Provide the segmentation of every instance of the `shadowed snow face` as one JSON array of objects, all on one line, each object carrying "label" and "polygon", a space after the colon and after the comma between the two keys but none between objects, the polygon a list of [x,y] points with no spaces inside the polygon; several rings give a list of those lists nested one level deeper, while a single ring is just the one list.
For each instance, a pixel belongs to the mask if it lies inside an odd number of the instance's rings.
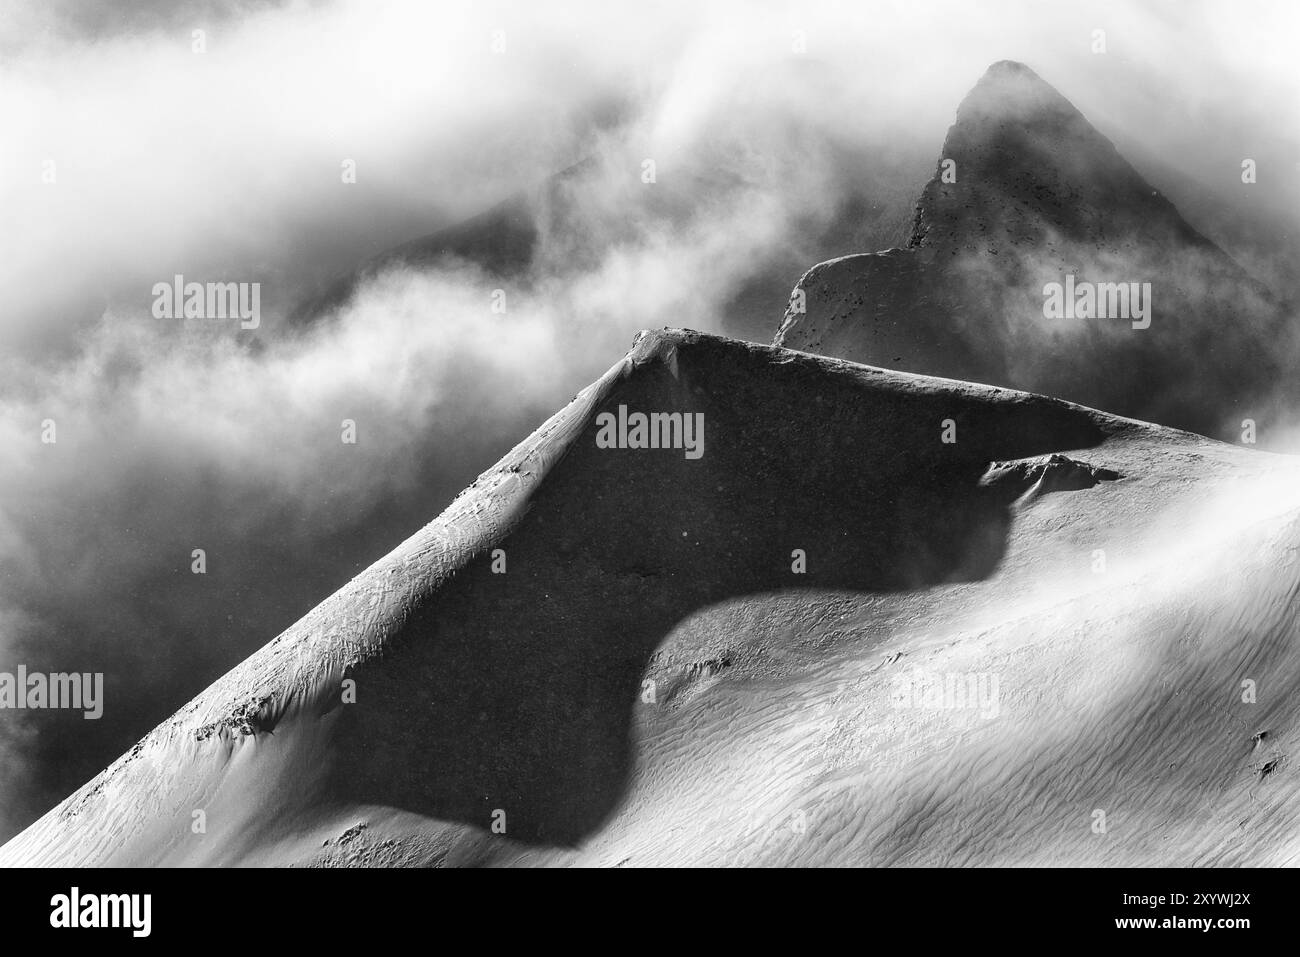
[{"label": "shadowed snow face", "polygon": [[[1240,204],[1239,153],[1269,163],[1295,153],[1271,111],[1297,98],[1277,6],[1274,21],[1096,6],[1047,13],[1038,5],[935,4],[877,10],[799,4],[761,16],[727,3],[650,5],[612,18],[601,4],[567,5],[563,13],[522,4],[331,3],[306,5],[130,2],[107,14],[85,4],[9,2],[0,11],[0,199],[9,221],[0,248],[0,668],[105,673],[104,717],[90,730],[61,714],[0,715],[0,752],[8,769],[0,796],[0,836],[11,833],[125,748],[158,720],[428,518],[497,455],[621,353],[636,328],[684,324],[768,339],[796,277],[815,260],[898,242],[956,103],[991,61],[1010,55],[1053,64],[1052,80],[1117,140],[1140,141],[1151,162],[1191,178],[1185,192]],[[546,222],[532,269],[493,312],[499,281],[459,266],[376,278],[329,324],[290,331],[281,319],[290,306],[374,252],[464,218],[588,155],[596,159],[567,218]],[[179,273],[200,282],[260,283],[262,322],[157,319],[152,288]],[[1250,210],[1295,209],[1295,177],[1262,174]],[[1207,221],[1241,240],[1239,207],[1205,201]],[[1110,53],[1090,53],[1090,30],[1106,27]],[[1179,119],[1193,102],[1204,125]]]}]

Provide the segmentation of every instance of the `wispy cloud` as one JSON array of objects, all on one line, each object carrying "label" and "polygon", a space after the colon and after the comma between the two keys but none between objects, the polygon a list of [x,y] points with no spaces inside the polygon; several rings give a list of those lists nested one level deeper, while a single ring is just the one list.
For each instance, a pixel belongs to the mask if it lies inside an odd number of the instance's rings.
[{"label": "wispy cloud", "polygon": [[[1026,59],[1119,143],[1134,142],[1211,197],[1205,215],[1241,208],[1238,152],[1261,160],[1260,207],[1296,209],[1295,129],[1285,111],[1300,93],[1286,40],[1293,4],[1264,4],[1239,15],[1217,5],[958,3],[646,5],[392,2],[117,4],[105,15],[78,3],[10,3],[0,8],[0,207],[7,211],[0,249],[0,661],[107,674],[105,717],[92,732],[51,715],[1,716],[0,838],[21,826],[194,693],[432,515],[468,480],[624,351],[636,329],[668,324],[770,337],[781,317],[784,293],[812,259],[890,242],[917,186],[928,176],[956,104],[992,60]],[[282,318],[305,295],[379,250],[459,220],[587,156],[595,162],[571,187],[561,217],[545,219],[533,267],[506,284],[507,312],[490,310],[499,281],[463,264],[385,271],[334,316],[302,329]],[[150,313],[152,285],[176,275],[263,283],[266,319],[255,335],[219,321],[156,320]],[[1110,53],[1090,53],[1091,30],[1107,29]],[[208,551],[208,575],[190,574],[190,552]],[[358,422],[357,446],[340,442],[342,419]],[[57,423],[57,444],[40,442],[44,420]],[[343,161],[356,161],[357,183],[343,183]],[[656,183],[643,182],[644,160],[655,161]],[[824,248],[832,232],[851,248]]]}]

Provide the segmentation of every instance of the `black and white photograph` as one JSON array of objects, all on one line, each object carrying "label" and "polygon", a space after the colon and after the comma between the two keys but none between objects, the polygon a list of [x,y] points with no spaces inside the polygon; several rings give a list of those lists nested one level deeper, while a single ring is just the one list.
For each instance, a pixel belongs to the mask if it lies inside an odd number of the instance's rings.
[{"label": "black and white photograph", "polygon": [[10,923],[132,942],[180,915],[158,895],[214,871],[246,869],[250,898],[331,887],[321,870],[407,871],[386,883],[424,894],[427,868],[845,869],[880,887],[920,870],[968,889],[1123,874],[1076,909],[1112,939],[1255,943],[1271,912],[1231,875],[1300,866],[1300,4],[1285,0],[772,0],[0,0],[0,866],[14,886],[58,876],[33,908],[0,905]]}]

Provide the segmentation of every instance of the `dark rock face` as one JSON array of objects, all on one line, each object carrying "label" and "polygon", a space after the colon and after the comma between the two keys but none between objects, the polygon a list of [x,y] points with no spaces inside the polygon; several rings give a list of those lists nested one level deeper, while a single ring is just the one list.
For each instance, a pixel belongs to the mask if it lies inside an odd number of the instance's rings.
[{"label": "dark rock face", "polygon": [[[808,271],[796,288],[775,344],[905,370],[1012,386],[1215,436],[1236,434],[1244,417],[1268,422],[1275,404],[1296,388],[1286,382],[1296,354],[1286,309],[1241,267],[1191,226],[1064,97],[1022,64],[1003,62],[992,66],[960,106],[933,178],[922,191],[906,247],[830,260]],[[1150,326],[1144,328],[1115,302],[1084,318],[1054,316],[1045,308],[1050,283],[1065,291],[1109,289],[1112,282],[1136,293],[1149,283]]]},{"label": "dark rock face", "polygon": [[926,185],[918,203],[909,248],[964,248],[1006,255],[1019,246],[1062,240],[1091,244],[1179,241],[1195,246],[1210,245],[1181,218],[1176,209],[1135,171],[1071,103],[1024,65],[1005,61],[992,66],[959,107],[956,120],[946,139],[942,158],[956,161],[956,183],[944,183],[939,174]]}]

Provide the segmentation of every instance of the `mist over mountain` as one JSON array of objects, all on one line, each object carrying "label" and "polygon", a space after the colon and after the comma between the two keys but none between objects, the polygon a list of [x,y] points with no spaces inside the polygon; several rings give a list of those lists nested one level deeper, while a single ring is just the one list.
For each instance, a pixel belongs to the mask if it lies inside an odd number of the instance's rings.
[{"label": "mist over mountain", "polygon": [[[1039,396],[868,367],[683,331],[644,333],[629,353],[464,490],[442,513],[204,691],[0,850],[0,864],[85,866],[994,865],[1294,864],[1297,778],[1278,769],[1300,734],[1300,659],[1294,649],[1300,498],[1295,458],[1250,451]],[[703,454],[695,459],[668,443],[612,447],[600,440],[602,418],[627,411],[703,417]],[[1242,675],[1259,678],[1259,701],[1237,697]]]},{"label": "mist over mountain", "polygon": [[[1179,207],[1196,229],[1281,293],[1297,255],[1296,135],[1286,106],[1298,99],[1287,3],[1261,5],[1258,17],[1156,5],[925,2],[908,5],[778,4],[764,12],[729,3],[672,2],[645,6],[345,0],[315,3],[125,0],[110,10],[77,2],[0,0],[0,203],[10,224],[0,242],[0,671],[102,672],[106,703],[100,720],[53,709],[0,712],[0,840],[24,829],[175,711],[402,541],[622,353],[638,330],[682,326],[767,342],[800,275],[827,257],[908,243],[916,197],[929,178],[954,107],[989,64],[1010,56],[1035,62],[1160,189],[1197,200]],[[151,289],[174,278],[261,283],[261,325],[154,315]],[[1039,361],[1021,340],[1003,337],[1004,357],[953,335],[954,372],[1005,382]],[[1202,337],[1208,403],[1238,397],[1215,366],[1216,337]],[[999,257],[971,254],[981,284],[1000,283],[1000,258],[1020,248],[1001,241]],[[1266,381],[1271,365],[1250,375],[1236,345],[1228,357],[1245,381]],[[1259,183],[1239,183],[1241,157],[1259,159]],[[1104,56],[1088,49],[1096,28],[1111,40]],[[908,369],[901,351],[869,360]],[[690,659],[707,671],[725,648]],[[340,442],[345,421],[356,423],[357,444]],[[1188,397],[1163,381],[1175,412]],[[208,556],[204,574],[191,570],[195,548]],[[47,420],[57,424],[58,443],[41,441]],[[193,30],[206,30],[206,52],[194,52]],[[1275,432],[1260,412],[1262,444]],[[1111,360],[1103,334],[1095,358]]]},{"label": "mist over mountain", "polygon": [[[1005,60],[990,67],[957,109],[934,176],[921,192],[908,242],[885,252],[846,256],[815,266],[800,280],[775,341],[779,345],[898,368],[1045,392],[1123,414],[1217,436],[1238,437],[1247,418],[1280,441],[1296,403],[1297,346],[1292,310],[1183,218],[1064,97],[1025,65]],[[1046,287],[1056,282],[1076,306],[1075,288],[1096,291],[1099,315],[1048,317]],[[1137,296],[1149,287],[1149,316],[1137,317]]]},{"label": "mist over mountain", "polygon": [[[914,186],[924,175],[923,147],[875,142],[867,150],[857,139],[793,113],[775,112],[766,119],[771,129],[744,132],[723,127],[702,130],[689,155],[677,157],[664,175],[616,139],[604,141],[596,153],[463,221],[385,249],[324,284],[293,307],[289,319],[295,326],[329,317],[364,291],[365,285],[386,274],[464,269],[481,270],[484,281],[509,294],[538,296],[560,284],[586,285],[615,260],[618,269],[634,269],[647,254],[673,257],[682,274],[674,281],[694,296],[681,298],[681,308],[694,307],[702,325],[745,339],[767,339],[774,310],[809,262],[849,245],[890,243],[908,235]],[[790,59],[779,63],[767,80],[801,103],[827,95],[833,78],[817,64]],[[717,229],[718,221],[732,222],[734,229]],[[789,153],[783,143],[800,144]]]}]

